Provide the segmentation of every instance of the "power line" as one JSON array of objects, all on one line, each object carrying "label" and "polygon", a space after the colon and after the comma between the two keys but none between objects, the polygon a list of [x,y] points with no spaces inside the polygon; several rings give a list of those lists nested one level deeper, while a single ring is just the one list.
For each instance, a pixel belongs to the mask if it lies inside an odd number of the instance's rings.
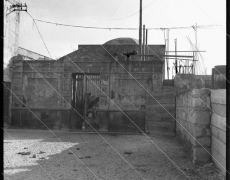
[{"label": "power line", "polygon": [[41,38],[43,42],[50,57],[52,60],[52,57],[48,49],[42,36],[39,30],[35,20],[28,12],[27,13],[33,20],[34,24],[35,24]]},{"label": "power line", "polygon": [[105,29],[109,30],[113,29],[116,30],[114,29],[119,30],[140,30],[137,28],[113,28],[99,27],[82,26],[75,25],[71,25],[58,23],[46,21],[37,19],[33,19],[36,21],[42,22],[46,23],[51,24],[62,26],[66,26],[70,27],[81,28],[96,29]]},{"label": "power line", "polygon": [[[64,26],[79,28],[93,29],[97,29],[112,30],[139,30],[139,28],[126,28],[110,27],[99,27],[87,26],[75,25],[65,24],[54,22],[46,21],[38,19],[32,19],[35,21],[51,24],[55,25]],[[156,28],[147,28],[145,29],[152,30],[156,30],[173,29],[193,29],[192,25],[187,27],[172,27]],[[207,28],[205,29],[212,27],[221,26],[223,25],[199,25],[201,26],[197,26],[197,28],[203,29]]]}]

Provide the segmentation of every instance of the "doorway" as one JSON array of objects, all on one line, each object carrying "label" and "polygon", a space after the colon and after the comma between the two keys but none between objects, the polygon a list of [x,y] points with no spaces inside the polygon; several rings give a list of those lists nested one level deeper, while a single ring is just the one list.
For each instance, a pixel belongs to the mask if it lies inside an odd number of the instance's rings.
[{"label": "doorway", "polygon": [[89,73],[84,74],[82,73],[74,73],[72,77],[72,103],[71,124],[71,128],[74,129],[92,129],[92,126],[94,129],[98,129],[99,124],[98,117],[99,99],[101,92],[100,74],[93,73],[95,74]]}]

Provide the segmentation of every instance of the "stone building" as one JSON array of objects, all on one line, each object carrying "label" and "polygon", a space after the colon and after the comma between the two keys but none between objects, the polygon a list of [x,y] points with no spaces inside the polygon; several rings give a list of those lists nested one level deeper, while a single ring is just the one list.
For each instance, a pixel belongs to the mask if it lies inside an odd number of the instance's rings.
[{"label": "stone building", "polygon": [[[21,126],[37,128],[41,128],[47,126],[50,128],[85,129],[89,130],[93,128],[100,131],[128,131],[132,132],[141,130],[146,131],[157,130],[158,126],[168,132],[174,132],[174,123],[171,117],[167,117],[165,109],[157,103],[157,99],[163,103],[167,109],[174,117],[174,91],[163,89],[162,83],[164,78],[164,61],[163,56],[165,52],[165,45],[149,45],[148,50],[149,56],[141,61],[139,55],[135,52],[138,48],[138,42],[130,38],[119,38],[107,42],[102,45],[79,45],[78,50],[64,56],[57,60],[24,60],[20,58],[14,60],[14,66],[12,76],[12,91],[16,96],[12,95],[12,106],[11,110],[12,114],[11,123],[12,126]],[[84,123],[83,118],[84,117],[88,123]],[[151,98],[153,93],[156,99]],[[154,119],[150,118],[154,115]],[[152,122],[157,120],[157,123]]]}]

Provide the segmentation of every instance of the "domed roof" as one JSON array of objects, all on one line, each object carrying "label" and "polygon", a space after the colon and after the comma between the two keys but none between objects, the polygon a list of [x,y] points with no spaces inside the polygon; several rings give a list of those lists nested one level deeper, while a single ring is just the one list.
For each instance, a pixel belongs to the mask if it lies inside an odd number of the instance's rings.
[{"label": "domed roof", "polygon": [[102,45],[138,45],[139,44],[138,40],[137,40],[133,38],[118,38],[108,41]]}]

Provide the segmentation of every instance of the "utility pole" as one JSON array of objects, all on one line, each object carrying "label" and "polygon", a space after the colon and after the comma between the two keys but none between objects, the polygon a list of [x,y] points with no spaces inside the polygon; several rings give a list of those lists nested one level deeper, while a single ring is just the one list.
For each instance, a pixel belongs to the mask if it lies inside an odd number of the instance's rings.
[{"label": "utility pole", "polygon": [[145,25],[143,25],[143,49],[142,47],[143,55],[144,55],[142,60],[145,61]]},{"label": "utility pole", "polygon": [[[142,0],[140,0],[140,12],[139,27],[139,55],[142,55]],[[141,62],[142,60],[142,56],[140,56]]]},{"label": "utility pole", "polygon": [[[195,51],[197,51],[197,22],[195,26],[193,26],[193,28],[195,32]],[[195,59],[199,59],[197,57],[197,52],[193,52],[193,60]],[[195,74],[195,61],[193,61],[193,74]]]},{"label": "utility pole", "polygon": [[[167,29],[166,34],[167,32],[166,36],[167,34],[167,41],[166,50],[169,51],[169,29]],[[169,80],[169,66],[168,57],[166,57],[167,66],[168,78]],[[168,56],[168,51],[167,54]],[[173,70],[172,69],[172,71],[173,71]]]},{"label": "utility pole", "polygon": [[[148,29],[146,29],[146,53],[145,54],[149,55],[148,46]],[[148,58],[149,58],[147,55],[146,59],[148,62]]]},{"label": "utility pole", "polygon": [[175,58],[176,56],[175,61],[175,76],[178,72],[177,65],[177,38],[174,40],[175,44]]},{"label": "utility pole", "polygon": [[[196,22],[195,31],[195,45],[196,49],[194,50],[197,50],[197,24]],[[195,52],[195,59],[199,59],[197,57],[197,52]],[[195,60],[194,62],[194,75],[195,73]]]}]

